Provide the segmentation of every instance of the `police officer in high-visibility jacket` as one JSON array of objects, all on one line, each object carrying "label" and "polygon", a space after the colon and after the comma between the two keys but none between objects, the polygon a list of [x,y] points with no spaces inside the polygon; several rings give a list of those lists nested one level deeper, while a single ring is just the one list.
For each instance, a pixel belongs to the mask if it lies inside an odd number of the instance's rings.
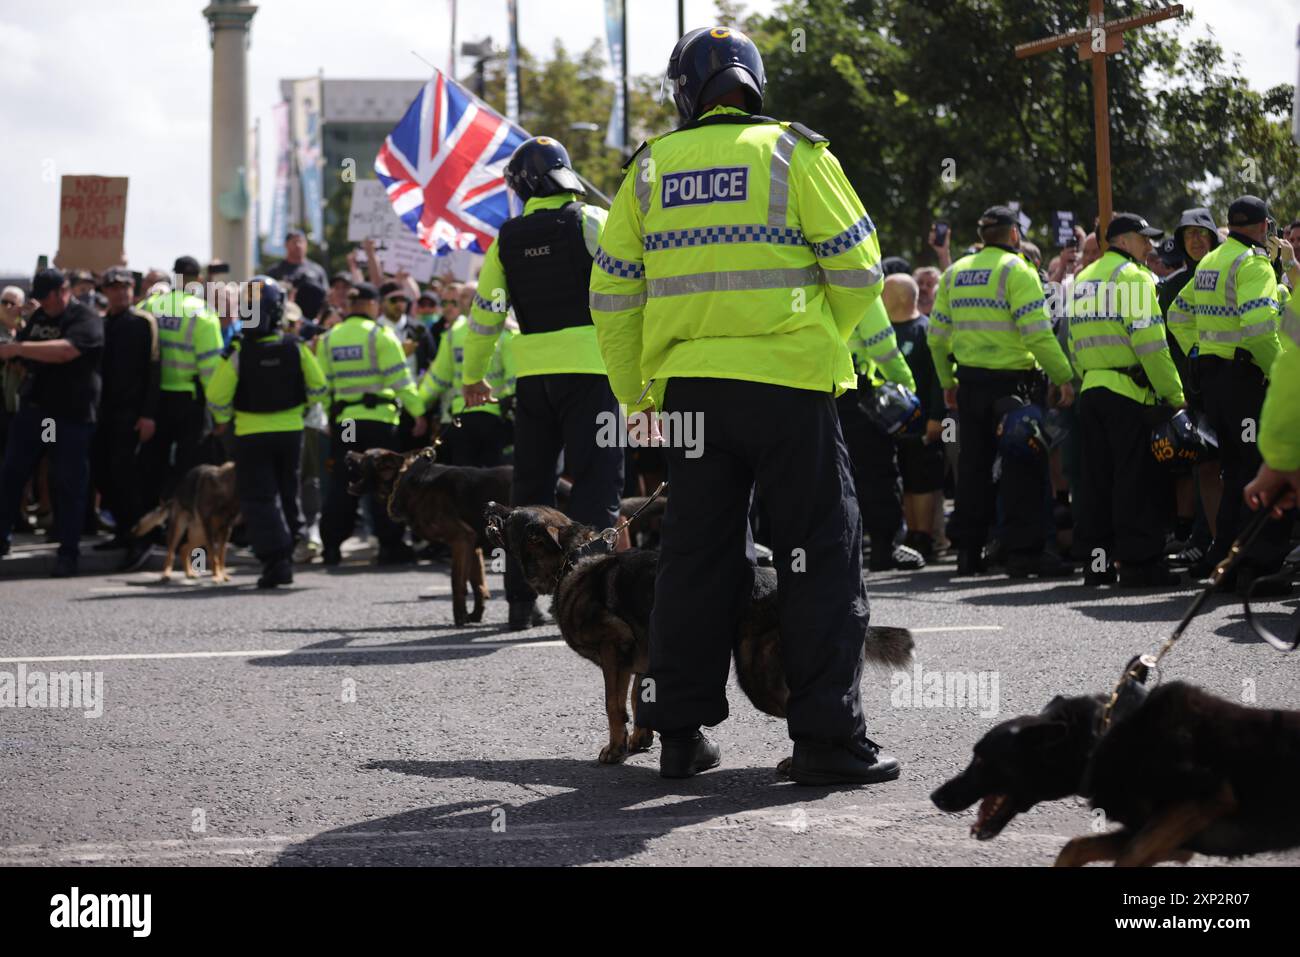
[{"label": "police officer in high-visibility jacket", "polygon": [[[925,561],[917,551],[894,542],[903,524],[902,485],[895,437],[886,434],[868,418],[859,405],[862,393],[883,381],[897,383],[915,392],[914,376],[897,344],[883,298],[874,300],[847,343],[858,377],[858,389],[845,391],[837,400],[837,409],[854,476],[856,493],[863,519],[864,528],[871,540],[869,569],[874,572],[895,569],[915,570],[925,567]],[[873,361],[868,350],[892,347],[880,361]]]},{"label": "police officer in high-visibility jacket", "polygon": [[[624,450],[615,444],[598,442],[600,421],[618,419],[618,405],[610,388],[587,301],[587,290],[606,211],[580,202],[585,190],[571,166],[568,154],[561,143],[544,135],[521,143],[506,166],[505,180],[525,203],[522,215],[506,222],[485,257],[473,302],[465,346],[463,396],[469,409],[495,398],[485,378],[508,310],[512,307],[521,332],[511,345],[516,378],[513,505],[554,505],[558,459],[563,451],[564,472],[573,480],[567,515],[581,523],[602,529],[616,522],[623,482]],[[507,563],[505,581],[510,629],[519,630],[542,623],[535,597],[514,560]]]},{"label": "police officer in high-visibility jacket", "polygon": [[[1196,375],[1210,426],[1218,437],[1224,487],[1212,546],[1204,559],[1189,570],[1194,577],[1206,577],[1225,556],[1246,521],[1242,498],[1245,485],[1255,475],[1261,462],[1257,431],[1269,372],[1280,350],[1278,287],[1268,252],[1268,207],[1262,199],[1247,195],[1235,200],[1228,209],[1229,236],[1199,261],[1190,289],[1197,327]],[[1253,579],[1276,571],[1288,550],[1288,523],[1274,522],[1265,528],[1249,552],[1219,585],[1226,590],[1247,586]]]},{"label": "police officer in high-visibility jacket", "polygon": [[[377,324],[380,294],[373,284],[364,282],[354,285],[350,315],[322,337],[316,353],[329,390],[331,427],[331,482],[321,519],[322,559],[325,565],[337,565],[341,560],[341,544],[353,533],[358,500],[347,491],[346,453],[377,448],[397,450],[401,409],[418,418],[426,408],[411,378],[404,351],[391,331]],[[402,529],[388,514],[386,501],[374,494],[370,500],[371,519],[380,544],[378,564],[404,564],[414,559],[412,550],[402,541]]]},{"label": "police officer in high-visibility jacket", "polygon": [[[1259,446],[1263,462],[1255,478],[1245,489],[1245,501],[1254,510],[1266,504],[1272,506],[1276,517],[1281,517],[1285,509],[1295,509],[1300,488],[1300,301],[1291,296],[1283,313],[1280,328],[1281,349],[1271,369],[1268,390],[1261,416]],[[1283,264],[1294,283],[1300,289],[1300,269],[1292,251],[1284,259]]]},{"label": "police officer in high-visibility jacket", "polygon": [[268,275],[253,279],[249,301],[257,304],[256,326],[247,328],[227,347],[210,381],[206,397],[219,431],[234,419],[236,476],[241,512],[255,554],[264,567],[257,587],[270,588],[293,583],[292,557],[295,540],[301,533],[300,489],[304,415],[307,405],[325,398],[326,381],[309,347],[293,336],[278,332],[286,302],[285,294]]},{"label": "police officer in high-visibility jacket", "polygon": [[1085,375],[1077,406],[1081,434],[1081,474],[1075,535],[1085,564],[1085,585],[1095,586],[1116,581],[1125,587],[1170,586],[1180,581],[1162,560],[1169,489],[1151,452],[1151,421],[1146,412],[1160,400],[1176,408],[1185,406],[1183,387],[1172,358],[1159,307],[1155,279],[1145,264],[1154,240],[1164,235],[1135,213],[1115,213],[1106,231],[1107,252],[1076,276],[1069,306],[1069,343],[1076,367]]},{"label": "police officer in high-visibility jacket", "polygon": [[[467,408],[462,393],[465,343],[469,335],[468,318],[461,315],[443,335],[435,359],[419,381],[418,390],[432,419],[443,397],[447,396],[445,427],[440,431],[438,461],[454,466],[491,467],[501,465],[504,451],[511,441],[510,425],[503,417],[502,401]],[[507,399],[514,394],[515,380],[510,344],[518,332],[508,329],[497,341],[485,379],[498,400]],[[425,425],[417,425],[417,435],[423,435]]]},{"label": "police officer in high-visibility jacket", "polygon": [[1041,377],[1034,369],[1039,365],[1059,391],[1061,407],[1073,403],[1072,368],[1055,336],[1038,272],[1020,253],[1021,236],[1017,214],[1003,205],[986,210],[978,224],[984,248],[955,262],[942,276],[931,316],[928,342],[948,407],[957,409],[960,445],[956,498],[958,557],[958,575],[981,574],[985,569],[982,553],[994,515],[994,500],[1000,496],[1001,543],[1007,554],[1008,572],[1014,577],[1058,577],[1073,574],[1072,567],[1045,549],[1048,534],[1046,500],[1049,484],[1046,456],[1037,459],[1003,456],[997,496],[994,492],[993,471],[1001,413],[1017,399],[1041,402]]},{"label": "police officer in high-visibility jacket", "polygon": [[[868,609],[862,574],[861,517],[834,399],[857,382],[846,343],[884,286],[874,225],[820,133],[760,115],[765,73],[755,44],[733,28],[693,30],[679,41],[666,71],[680,119],[679,129],[650,140],[638,150],[612,207],[591,281],[591,307],[614,393],[629,412],[629,434],[650,439],[664,423],[669,490],[650,631],[649,669],[638,686],[638,723],[661,732],[661,775],[684,778],[720,762],[720,749],[699,732],[729,715],[725,691],[733,636],[751,588],[753,570],[746,557],[747,512],[755,482],[770,522],[781,601],[782,652],[789,691],[788,728],[795,747],[788,774],[800,783],[873,782],[896,778],[900,766],[867,737],[859,691]],[[887,365],[896,351],[892,336],[872,336],[865,355]],[[685,439],[691,426],[704,429],[702,446]]]},{"label": "police officer in high-visibility jacket", "polygon": [[200,444],[206,429],[204,392],[222,353],[223,343],[220,319],[194,291],[200,289],[200,264],[191,256],[178,257],[172,270],[175,288],[156,293],[140,303],[139,308],[156,316],[161,360],[161,389],[154,436],[141,450],[141,468],[145,486],[144,501],[149,506],[168,496],[177,481],[201,460]]}]

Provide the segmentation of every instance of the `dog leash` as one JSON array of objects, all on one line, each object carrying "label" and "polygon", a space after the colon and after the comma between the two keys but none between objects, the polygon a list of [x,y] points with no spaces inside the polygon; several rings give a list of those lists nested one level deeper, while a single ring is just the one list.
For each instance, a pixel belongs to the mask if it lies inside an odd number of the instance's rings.
[{"label": "dog leash", "polygon": [[[1262,531],[1270,517],[1271,508],[1261,502],[1261,508],[1232,545],[1227,555],[1215,568],[1206,586],[1197,596],[1172,633],[1161,645],[1154,655],[1149,653],[1136,657],[1125,670],[1110,697],[1103,711],[1100,731],[1105,732],[1110,724],[1113,710],[1122,690],[1129,681],[1144,682],[1147,671],[1156,668],[1181,637],[1210,596]],[[1250,608],[1248,595],[1244,603],[1248,620],[1256,634],[1280,651],[1289,652],[1295,650],[1300,641],[1300,631],[1292,642],[1286,642],[1255,622]],[[1257,583],[1252,583],[1252,591]]]},{"label": "dog leash", "polygon": [[628,527],[666,490],[669,482],[663,481],[647,499],[632,515],[615,526],[606,528],[593,539],[573,550],[565,553],[564,560],[557,574],[553,590],[557,590],[560,582],[567,573],[575,567],[577,561],[585,557],[585,549],[596,541],[602,541],[610,551],[614,549],[619,534]]}]

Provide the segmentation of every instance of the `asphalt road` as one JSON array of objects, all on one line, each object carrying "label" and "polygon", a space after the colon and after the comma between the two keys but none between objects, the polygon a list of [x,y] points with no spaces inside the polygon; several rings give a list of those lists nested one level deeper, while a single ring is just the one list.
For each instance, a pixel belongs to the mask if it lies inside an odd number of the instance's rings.
[{"label": "asphalt road", "polygon": [[[927,801],[931,790],[966,764],[972,743],[998,720],[1039,709],[1054,695],[1108,691],[1127,658],[1166,636],[1193,594],[1097,592],[1076,585],[953,578],[951,563],[919,573],[871,576],[872,622],[913,628],[922,672],[984,673],[983,696],[976,702],[912,699],[885,673],[869,672],[862,687],[870,734],[903,760],[901,780],[865,789],[808,789],[777,780],[773,768],[790,750],[783,723],[756,713],[732,683],[732,717],[714,732],[724,751],[722,768],[682,783],[657,777],[657,748],[612,768],[595,762],[605,734],[599,672],[563,645],[553,625],[514,635],[504,630],[505,602],[494,598],[482,626],[454,627],[445,566],[381,570],[353,564],[332,572],[301,569],[292,589],[258,594],[252,568],[236,565],[233,585],[158,584],[156,573],[0,582],[0,671],[86,671],[103,675],[102,715],[93,718],[74,708],[0,708],[0,865],[60,863],[286,865],[658,864],[1047,865],[1067,838],[1090,832],[1091,814],[1080,799],[1041,805],[989,843],[967,836],[972,816],[942,814]],[[1190,680],[1235,701],[1252,692],[1260,706],[1300,707],[1300,658],[1285,657],[1250,636],[1237,606],[1217,599],[1169,658],[1164,678]],[[1300,863],[1297,853],[1259,856],[1239,863]]]}]

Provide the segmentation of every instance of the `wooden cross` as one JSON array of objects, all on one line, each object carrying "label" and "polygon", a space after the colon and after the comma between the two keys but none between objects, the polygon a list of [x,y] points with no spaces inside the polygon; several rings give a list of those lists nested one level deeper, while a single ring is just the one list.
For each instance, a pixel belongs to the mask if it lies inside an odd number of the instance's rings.
[{"label": "wooden cross", "polygon": [[[1106,57],[1123,50],[1123,33],[1128,30],[1183,15],[1183,5],[1175,4],[1110,21],[1105,21],[1104,0],[1089,0],[1088,26],[1083,29],[1015,46],[1015,56],[1022,59],[1070,46],[1076,46],[1080,60],[1092,60],[1095,137],[1099,213],[1098,242],[1104,248],[1104,235],[1111,219],[1112,205],[1108,95]],[[1098,41],[1103,41],[1104,49],[1098,49]]]}]

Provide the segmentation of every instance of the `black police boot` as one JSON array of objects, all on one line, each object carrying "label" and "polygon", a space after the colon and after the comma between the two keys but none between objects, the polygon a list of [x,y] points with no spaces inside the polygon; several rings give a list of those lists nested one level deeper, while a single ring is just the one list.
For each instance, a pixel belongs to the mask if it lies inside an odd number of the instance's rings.
[{"label": "black police boot", "polygon": [[660,763],[660,775],[664,778],[680,779],[689,777],[718,766],[721,759],[721,748],[708,739],[697,728],[685,731],[660,733],[661,754]]},{"label": "black police boot", "polygon": [[324,566],[338,566],[341,562],[341,550],[337,547],[332,548],[327,546],[323,549],[321,559]]},{"label": "black police boot", "polygon": [[509,601],[508,620],[508,628],[512,631],[520,631],[539,626],[545,623],[545,617],[538,606],[535,600]]},{"label": "black police boot", "polygon": [[256,584],[259,589],[271,589],[283,585],[293,584],[293,571],[291,558],[287,556],[278,556],[265,564],[263,571]]},{"label": "black police boot", "polygon": [[380,566],[386,566],[411,564],[416,561],[415,553],[411,547],[404,542],[400,542],[394,545],[386,547],[381,546],[377,555],[376,564]]},{"label": "black police boot", "polygon": [[872,784],[896,779],[900,772],[900,764],[896,758],[881,752],[879,746],[867,738],[862,742],[851,742],[834,745],[795,741],[792,759],[778,766],[789,778],[800,784],[815,786],[842,784]]},{"label": "black police boot", "polygon": [[49,575],[53,578],[66,578],[78,576],[78,560],[74,557],[57,556],[55,566]]},{"label": "black police boot", "polygon": [[986,569],[980,549],[961,549],[958,555],[957,576],[966,576],[981,575],[986,573]]},{"label": "black police boot", "polygon": [[927,563],[933,560],[934,554],[934,548],[933,537],[929,534],[917,531],[909,531],[903,543],[918,553]]},{"label": "black police boot", "polygon": [[1071,577],[1077,573],[1075,567],[1051,552],[1045,551],[1036,554],[1020,552],[1012,553],[1007,558],[1007,574],[1014,579],[1025,579],[1032,575],[1041,578],[1060,578]]},{"label": "black police boot", "polygon": [[1181,575],[1171,570],[1163,561],[1154,561],[1142,563],[1126,563],[1119,570],[1119,587],[1126,588],[1173,587],[1181,584]]}]

